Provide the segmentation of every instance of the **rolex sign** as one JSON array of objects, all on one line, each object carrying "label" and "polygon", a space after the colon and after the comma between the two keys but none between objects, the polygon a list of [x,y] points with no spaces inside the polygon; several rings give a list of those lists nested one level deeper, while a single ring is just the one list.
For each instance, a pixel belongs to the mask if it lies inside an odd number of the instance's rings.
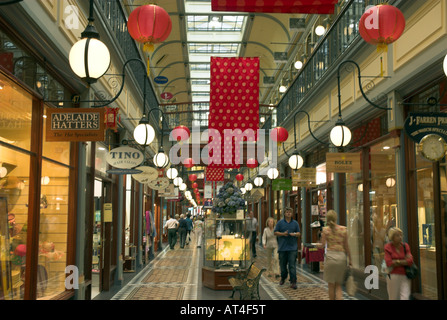
[{"label": "rolex sign", "polygon": [[128,147],[119,147],[112,150],[106,155],[106,159],[107,163],[116,168],[124,169],[128,169],[136,167],[140,165],[144,160],[144,154],[140,151],[136,149]]}]

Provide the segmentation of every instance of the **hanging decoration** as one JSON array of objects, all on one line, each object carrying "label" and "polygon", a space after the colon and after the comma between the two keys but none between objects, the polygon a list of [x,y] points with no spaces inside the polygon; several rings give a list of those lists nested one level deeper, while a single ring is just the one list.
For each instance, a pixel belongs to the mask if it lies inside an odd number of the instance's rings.
[{"label": "hanging decoration", "polygon": [[285,128],[281,127],[277,127],[273,129],[272,129],[270,133],[270,135],[271,139],[279,144],[286,141],[287,140],[289,135],[287,130]]},{"label": "hanging decoration", "polygon": [[195,165],[193,159],[191,158],[185,158],[187,159],[183,160],[183,165],[187,168],[191,168]]},{"label": "hanging decoration", "polygon": [[237,174],[236,176],[236,180],[239,181],[243,181],[244,177],[244,175],[242,174]]},{"label": "hanging decoration", "polygon": [[190,132],[189,128],[183,125],[181,125],[174,128],[171,133],[173,138],[178,142],[186,140],[188,140],[190,136]]},{"label": "hanging decoration", "polygon": [[119,111],[119,108],[113,108],[105,107],[105,125],[106,129],[109,128],[113,130],[115,131],[113,132],[118,132],[118,124],[120,121],[120,119],[118,115]]},{"label": "hanging decoration", "polygon": [[256,159],[252,158],[251,158],[247,160],[247,167],[249,167],[251,169],[256,168],[258,165],[258,161]]},{"label": "hanging decoration", "polygon": [[144,44],[143,50],[148,53],[147,70],[148,77],[150,73],[150,55],[154,50],[154,45],[165,41],[170,35],[172,28],[172,22],[170,16],[163,8],[156,5],[144,5],[137,8],[130,13],[127,24],[128,32],[135,41]]},{"label": "hanging decoration", "polygon": [[362,16],[359,23],[359,33],[366,42],[377,46],[378,52],[387,52],[387,46],[400,38],[405,29],[405,18],[402,12],[396,7],[389,5],[379,5],[369,8]]},{"label": "hanging decoration", "polygon": [[189,177],[188,177],[191,182],[193,182],[197,180],[197,175],[195,174],[190,174]]}]

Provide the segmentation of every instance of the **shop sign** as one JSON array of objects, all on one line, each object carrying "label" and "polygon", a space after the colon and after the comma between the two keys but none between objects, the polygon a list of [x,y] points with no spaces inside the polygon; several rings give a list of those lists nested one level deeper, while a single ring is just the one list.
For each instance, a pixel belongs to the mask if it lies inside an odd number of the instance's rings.
[{"label": "shop sign", "polygon": [[[136,149],[129,147],[119,147],[112,150],[106,155],[106,159],[107,163],[113,167],[123,169],[130,169],[135,167],[141,164],[144,160],[144,154],[140,151]],[[139,169],[140,173],[143,171]]]},{"label": "shop sign", "polygon": [[113,213],[112,208],[112,203],[104,203],[104,222],[112,222]]},{"label": "shop sign", "polygon": [[154,82],[157,84],[166,84],[168,82],[168,78],[163,76],[158,76],[154,78]]},{"label": "shop sign", "polygon": [[273,190],[292,190],[292,180],[290,179],[275,179],[277,180],[273,180],[272,185]]},{"label": "shop sign", "polygon": [[46,141],[104,141],[105,137],[104,112],[104,108],[48,108],[46,113],[47,117],[46,122]]},{"label": "shop sign", "polygon": [[156,180],[159,176],[159,171],[156,169],[151,167],[145,166],[141,166],[136,168],[137,170],[141,170],[143,172],[139,174],[134,174],[132,177],[139,182],[143,184],[145,184],[149,182],[149,181]]},{"label": "shop sign", "polygon": [[305,183],[309,182],[315,184],[316,184],[316,168],[301,168],[297,170],[292,170],[292,179],[293,185],[296,185],[302,182],[306,182]]},{"label": "shop sign", "polygon": [[169,100],[173,98],[173,94],[169,92],[164,92],[161,94],[161,98],[164,100]]},{"label": "shop sign", "polygon": [[360,153],[326,153],[326,172],[345,173],[353,173],[361,171],[361,160]]},{"label": "shop sign", "polygon": [[212,198],[212,184],[210,183],[205,183],[204,188],[204,198],[208,199],[211,198]]},{"label": "shop sign", "polygon": [[410,113],[404,124],[404,131],[414,142],[419,143],[423,137],[429,134],[436,134],[442,137],[447,142],[447,114],[443,113]]}]

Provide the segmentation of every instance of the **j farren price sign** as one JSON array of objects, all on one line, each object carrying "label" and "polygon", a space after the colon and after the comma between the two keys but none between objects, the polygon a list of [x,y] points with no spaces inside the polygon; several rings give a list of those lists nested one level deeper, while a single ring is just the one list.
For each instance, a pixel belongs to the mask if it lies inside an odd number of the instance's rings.
[{"label": "j farren price sign", "polygon": [[48,108],[46,112],[46,141],[104,141],[105,137],[104,114],[104,108],[68,108],[56,109]]}]

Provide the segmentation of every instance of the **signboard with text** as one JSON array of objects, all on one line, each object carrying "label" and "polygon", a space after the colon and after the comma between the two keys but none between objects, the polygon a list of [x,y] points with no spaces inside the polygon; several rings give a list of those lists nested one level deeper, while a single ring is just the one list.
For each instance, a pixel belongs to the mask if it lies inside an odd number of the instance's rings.
[{"label": "signboard with text", "polygon": [[298,185],[302,183],[305,185],[308,183],[316,184],[316,168],[301,168],[297,170],[292,170],[292,177],[293,185]]},{"label": "signboard with text", "polygon": [[272,183],[272,189],[275,190],[292,190],[292,180],[290,179],[274,179]]},{"label": "signboard with text", "polygon": [[326,153],[326,172],[345,173],[353,173],[361,171],[361,158],[360,153]]},{"label": "signboard with text", "polygon": [[436,134],[444,138],[445,141],[447,141],[447,113],[409,113],[409,115],[405,122],[404,127],[405,132],[414,142],[419,143],[424,136],[430,134]]},{"label": "signboard with text", "polygon": [[105,136],[104,113],[104,108],[48,108],[46,112],[46,141],[72,141],[76,142],[87,141],[105,141]]}]

